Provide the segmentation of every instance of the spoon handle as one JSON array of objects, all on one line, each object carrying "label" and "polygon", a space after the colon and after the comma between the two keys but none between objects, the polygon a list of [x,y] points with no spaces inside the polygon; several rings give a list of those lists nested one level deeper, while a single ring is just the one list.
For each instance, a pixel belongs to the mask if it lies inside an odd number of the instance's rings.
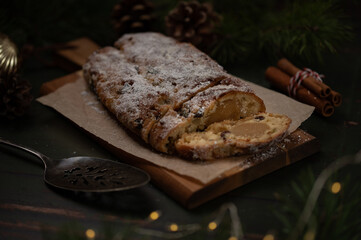
[{"label": "spoon handle", "polygon": [[43,162],[46,167],[46,164],[49,160],[50,159],[46,156],[30,148],[22,146],[23,145],[16,144],[4,139],[0,138],[0,143],[17,148],[32,154],[39,158],[43,161]]}]

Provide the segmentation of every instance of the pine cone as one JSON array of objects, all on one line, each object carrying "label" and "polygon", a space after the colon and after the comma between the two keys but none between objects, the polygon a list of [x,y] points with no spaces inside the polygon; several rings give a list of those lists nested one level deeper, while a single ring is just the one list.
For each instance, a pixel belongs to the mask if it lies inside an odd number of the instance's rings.
[{"label": "pine cone", "polygon": [[213,11],[212,5],[208,3],[200,3],[196,1],[190,2],[180,2],[176,8],[170,11],[165,20],[166,22],[166,26],[167,34],[171,36],[180,41],[189,42],[204,51],[209,51],[211,46],[217,41],[217,35],[213,32],[216,25],[220,23],[221,17],[217,13]]},{"label": "pine cone", "polygon": [[0,116],[4,116],[10,119],[14,119],[15,118],[23,115],[30,105],[33,98],[30,92],[31,86],[27,80],[19,78],[18,75],[13,75],[6,78],[4,77],[0,77]]},{"label": "pine cone", "polygon": [[114,6],[113,11],[111,17],[113,26],[119,36],[123,35],[125,33],[132,32],[136,32],[147,31],[151,28],[152,21],[154,18],[152,14],[153,8],[154,8],[152,3],[146,0],[123,0]]}]

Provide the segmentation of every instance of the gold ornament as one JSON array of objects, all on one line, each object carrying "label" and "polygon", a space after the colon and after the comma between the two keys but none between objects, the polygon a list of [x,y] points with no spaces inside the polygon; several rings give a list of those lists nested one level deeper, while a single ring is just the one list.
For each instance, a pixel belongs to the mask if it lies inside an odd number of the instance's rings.
[{"label": "gold ornament", "polygon": [[0,33],[0,76],[10,76],[15,73],[17,72],[18,66],[18,54],[17,56],[18,51],[16,45],[5,35]]}]

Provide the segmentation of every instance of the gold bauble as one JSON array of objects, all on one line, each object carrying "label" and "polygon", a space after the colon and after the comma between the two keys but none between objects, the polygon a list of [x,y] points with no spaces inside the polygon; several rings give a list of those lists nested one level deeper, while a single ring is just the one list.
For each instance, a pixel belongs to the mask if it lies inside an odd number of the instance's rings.
[{"label": "gold bauble", "polygon": [[0,76],[9,76],[17,72],[18,66],[18,51],[16,45],[5,35],[0,33]]}]

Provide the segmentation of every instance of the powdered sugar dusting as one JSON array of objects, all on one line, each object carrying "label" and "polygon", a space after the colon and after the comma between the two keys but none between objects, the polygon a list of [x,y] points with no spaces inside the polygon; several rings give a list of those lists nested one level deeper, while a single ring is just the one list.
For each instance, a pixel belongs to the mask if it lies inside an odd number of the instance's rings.
[{"label": "powdered sugar dusting", "polygon": [[249,165],[254,165],[264,161],[271,158],[275,156],[279,153],[280,150],[278,146],[274,145],[272,145],[272,146],[266,149],[256,153],[251,156],[252,157],[247,158],[247,159],[246,163]]},{"label": "powdered sugar dusting", "polygon": [[106,114],[107,112],[101,104],[97,99],[94,99],[93,94],[92,96],[88,90],[85,90],[81,92],[81,94],[83,98],[86,105],[89,106],[98,113],[101,114]]},{"label": "powdered sugar dusting", "polygon": [[170,110],[167,114],[163,116],[161,120],[159,121],[158,125],[162,126],[162,129],[166,130],[164,131],[159,131],[159,138],[162,139],[166,138],[168,135],[170,130],[173,129],[174,129],[179,126],[179,124],[183,123],[185,122],[185,118],[177,114],[177,112]]},{"label": "powdered sugar dusting", "polygon": [[187,109],[191,113],[201,113],[210,106],[213,102],[215,100],[227,93],[234,92],[252,92],[248,85],[240,79],[236,79],[231,82],[226,82],[222,80],[219,84],[209,88],[201,92],[196,95],[190,100],[183,105],[183,109]]},{"label": "powdered sugar dusting", "polygon": [[117,49],[111,47],[107,47],[91,55],[89,60],[83,67],[85,76],[88,75],[92,80],[92,84],[100,99],[108,108],[112,112],[113,112],[120,121],[132,130],[136,129],[140,130],[144,127],[148,128],[147,124],[153,122],[149,120],[158,118],[159,111],[157,111],[159,99],[168,98],[169,94],[167,90],[159,86],[154,86],[138,72],[137,66],[127,61],[123,54]]},{"label": "powdered sugar dusting", "polygon": [[173,92],[175,101],[174,102],[175,106],[178,106],[199,91],[206,88],[217,79],[224,78],[227,74],[224,72],[222,67],[205,54],[195,48],[191,45],[186,43],[179,43],[175,40],[157,33],[139,33],[137,34],[126,34],[115,43],[116,47],[120,48],[129,61],[146,67],[141,70],[143,75],[155,85],[168,89],[169,92]]}]

